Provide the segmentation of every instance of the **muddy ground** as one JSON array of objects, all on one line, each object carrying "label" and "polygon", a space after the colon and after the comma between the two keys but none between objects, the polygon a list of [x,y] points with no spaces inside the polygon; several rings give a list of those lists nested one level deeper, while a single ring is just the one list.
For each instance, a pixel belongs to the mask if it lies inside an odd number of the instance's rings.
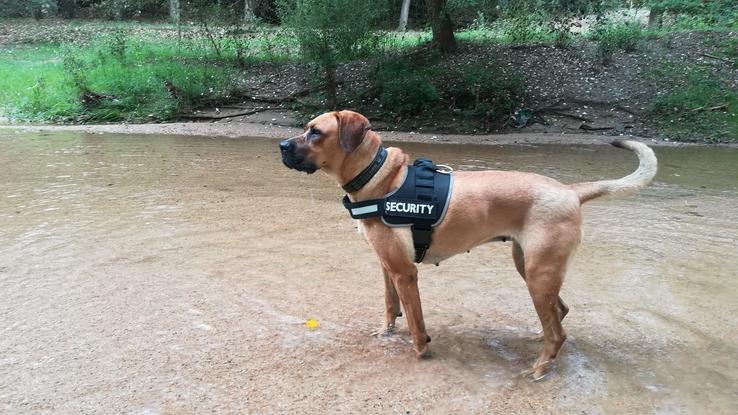
[{"label": "muddy ground", "polygon": [[[534,338],[539,325],[525,286],[512,265],[509,243],[488,244],[440,265],[420,267],[420,288],[434,359],[419,362],[414,358],[403,318],[397,336],[385,339],[373,335],[383,320],[383,284],[378,265],[340,204],[341,190],[321,173],[309,176],[285,169],[279,160],[276,140],[70,132],[32,132],[0,129],[0,351],[0,413],[133,413],[137,414],[226,413],[733,413],[738,393],[738,287],[734,249],[738,236],[738,151],[728,148],[657,148],[661,169],[654,185],[632,198],[594,201],[585,206],[584,238],[561,293],[572,309],[564,324],[569,336],[553,373],[543,382],[531,383],[518,375],[534,361],[541,345]],[[637,165],[633,154],[607,146],[573,145],[467,146],[401,143],[412,156],[424,155],[462,170],[490,168],[537,171],[568,183],[624,175]],[[304,323],[312,317],[320,326],[310,330]]]},{"label": "muddy ground", "polygon": [[[301,128],[294,127],[297,121],[288,115],[277,112],[266,112],[242,117],[242,121],[230,120],[221,120],[213,122],[188,122],[137,124],[39,125],[0,125],[0,131],[38,133],[67,132],[78,132],[92,134],[157,134],[188,136],[243,138],[261,137],[266,138],[287,138],[303,132]],[[607,144],[615,138],[625,138],[634,139],[656,146],[692,146],[693,144],[653,138],[637,137],[626,135],[612,136],[608,134],[527,133],[507,134],[448,134],[399,131],[382,129],[378,130],[386,140],[399,142],[499,145],[512,144]],[[720,144],[720,146],[734,146],[734,144]]]}]

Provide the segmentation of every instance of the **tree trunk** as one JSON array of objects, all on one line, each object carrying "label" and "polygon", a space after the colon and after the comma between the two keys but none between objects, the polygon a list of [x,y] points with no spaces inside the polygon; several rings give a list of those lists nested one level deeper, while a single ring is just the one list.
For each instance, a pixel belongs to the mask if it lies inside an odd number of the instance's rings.
[{"label": "tree trunk", "polygon": [[412,0],[403,0],[400,17],[398,29],[398,31],[403,32],[407,29],[406,28],[408,21],[409,9],[411,1]]},{"label": "tree trunk", "polygon": [[326,92],[326,102],[328,109],[335,110],[337,106],[337,85],[335,75],[335,66],[331,64],[325,66]]},{"label": "tree trunk", "polygon": [[244,22],[245,24],[252,23],[255,19],[253,0],[244,0],[244,16],[243,14]]},{"label": "tree trunk", "polygon": [[178,0],[169,0],[169,4],[170,8],[169,12],[170,18],[171,23],[178,25],[179,25],[180,19],[180,1]]},{"label": "tree trunk", "polygon": [[651,7],[649,12],[649,16],[648,23],[649,27],[655,27],[660,26],[661,20],[664,12],[665,11],[657,7]]},{"label": "tree trunk", "polygon": [[446,9],[446,0],[426,0],[428,10],[430,17],[433,35],[432,41],[432,45],[444,53],[453,52],[456,48],[456,43],[453,31],[453,25]]},{"label": "tree trunk", "polygon": [[61,16],[66,19],[71,19],[75,17],[76,11],[76,7],[75,0],[58,0],[57,5],[58,3],[58,9]]}]

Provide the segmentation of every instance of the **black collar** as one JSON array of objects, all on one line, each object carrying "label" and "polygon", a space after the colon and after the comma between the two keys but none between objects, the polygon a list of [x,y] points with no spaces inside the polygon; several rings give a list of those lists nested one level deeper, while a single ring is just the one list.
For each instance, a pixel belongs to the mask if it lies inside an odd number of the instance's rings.
[{"label": "black collar", "polygon": [[343,190],[348,193],[352,193],[359,190],[371,180],[371,179],[378,171],[381,168],[387,157],[387,150],[381,145],[372,162],[361,172],[346,184],[342,186]]}]

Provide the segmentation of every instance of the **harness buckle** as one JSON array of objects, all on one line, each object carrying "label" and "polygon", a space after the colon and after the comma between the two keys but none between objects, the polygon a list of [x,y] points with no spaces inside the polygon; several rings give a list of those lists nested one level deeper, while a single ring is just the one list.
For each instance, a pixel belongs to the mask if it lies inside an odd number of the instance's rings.
[{"label": "harness buckle", "polygon": [[435,171],[442,174],[451,174],[454,170],[453,168],[447,165],[441,164],[437,164],[436,167]]}]

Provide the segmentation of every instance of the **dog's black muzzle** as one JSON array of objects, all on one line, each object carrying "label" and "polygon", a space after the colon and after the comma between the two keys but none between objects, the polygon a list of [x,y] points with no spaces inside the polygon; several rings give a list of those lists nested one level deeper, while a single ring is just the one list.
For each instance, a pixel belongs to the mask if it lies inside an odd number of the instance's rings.
[{"label": "dog's black muzzle", "polygon": [[316,165],[307,159],[303,154],[299,154],[298,147],[291,138],[280,142],[279,145],[283,163],[286,167],[311,174],[315,172],[318,169]]}]

